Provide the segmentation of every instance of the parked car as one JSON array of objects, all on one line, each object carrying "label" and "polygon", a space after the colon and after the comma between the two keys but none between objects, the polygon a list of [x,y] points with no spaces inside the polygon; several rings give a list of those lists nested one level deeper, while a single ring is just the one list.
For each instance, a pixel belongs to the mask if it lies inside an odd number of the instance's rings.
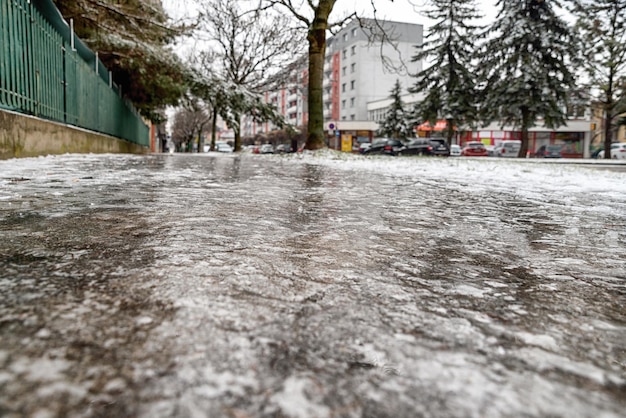
[{"label": "parked car", "polygon": [[521,140],[506,140],[495,146],[493,153],[495,157],[515,158],[519,156],[519,152],[521,147]]},{"label": "parked car", "polygon": [[370,146],[365,149],[364,148],[363,154],[369,155],[370,154],[382,154],[384,146],[387,142],[387,138],[375,138],[370,145]]},{"label": "parked car", "polygon": [[487,156],[492,157],[496,154],[494,154],[495,146],[493,145],[485,145],[485,147],[487,151]]},{"label": "parked car", "polygon": [[561,158],[562,145],[543,145],[535,152],[535,157],[542,158]]},{"label": "parked car", "polygon": [[293,152],[292,148],[290,145],[286,144],[279,144],[276,148],[276,153],[289,153]]},{"label": "parked car", "polygon": [[470,141],[465,144],[460,155],[465,156],[488,156],[488,152],[487,149],[483,143],[478,141]]},{"label": "parked car", "polygon": [[432,146],[431,155],[438,156],[450,156],[450,149],[445,139],[441,138],[432,138],[428,140]]},{"label": "parked car", "polygon": [[[626,159],[626,143],[612,143],[610,148],[611,156],[612,159]],[[598,154],[598,158],[604,158],[605,153],[602,149]]]},{"label": "parked car", "polygon": [[274,148],[272,144],[263,144],[259,149],[259,153],[262,154],[272,154],[275,152]]},{"label": "parked car", "polygon": [[232,153],[233,151],[233,149],[228,143],[224,142],[216,142],[215,146],[216,146],[215,150],[218,152],[228,153]]},{"label": "parked car", "polygon": [[372,144],[369,142],[363,142],[359,144],[358,152],[361,154],[364,154],[367,149],[369,149]]},{"label": "parked car", "polygon": [[397,151],[397,155],[413,155],[436,156],[450,156],[450,150],[444,139],[437,139],[419,138],[411,141],[402,148]]},{"label": "parked car", "polygon": [[398,155],[399,152],[406,146],[405,142],[399,139],[388,139],[386,143],[384,144],[383,149],[383,154],[390,155]]},{"label": "parked car", "polygon": [[462,150],[460,146],[456,144],[452,144],[450,147],[450,156],[461,156],[461,152]]},{"label": "parked car", "polygon": [[404,142],[398,139],[383,138],[379,138],[374,140],[370,146],[362,153],[365,155],[383,154],[390,155],[396,155],[397,151],[404,146]]},{"label": "parked car", "polygon": [[400,155],[431,155],[432,151],[432,146],[429,140],[422,138],[412,140],[402,148],[399,152]]}]

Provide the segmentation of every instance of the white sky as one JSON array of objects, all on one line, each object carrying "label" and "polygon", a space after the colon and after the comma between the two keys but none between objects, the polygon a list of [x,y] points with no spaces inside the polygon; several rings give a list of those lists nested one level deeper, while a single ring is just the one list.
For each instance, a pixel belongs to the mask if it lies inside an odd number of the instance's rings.
[{"label": "white sky", "polygon": [[[420,24],[424,25],[425,32],[432,23],[422,13],[427,7],[427,0],[373,0],[377,10],[378,17],[382,19],[408,23]],[[371,0],[337,0],[332,16],[340,17],[347,13],[355,11],[367,17],[372,17],[372,10]],[[177,18],[192,15],[196,9],[195,5],[199,0],[162,0],[165,10],[173,17]],[[485,1],[476,0],[476,3],[480,13],[486,17],[481,21],[476,23],[486,24],[494,20],[497,13],[495,6],[497,0]],[[304,0],[302,4],[307,4]]]}]

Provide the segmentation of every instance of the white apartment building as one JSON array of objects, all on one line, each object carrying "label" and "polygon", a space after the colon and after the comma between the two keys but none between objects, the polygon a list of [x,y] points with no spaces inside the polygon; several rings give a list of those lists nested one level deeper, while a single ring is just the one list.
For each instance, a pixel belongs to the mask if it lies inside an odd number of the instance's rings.
[{"label": "white apartment building", "polygon": [[368,121],[368,103],[388,98],[397,79],[405,90],[415,82],[411,75],[422,70],[422,62],[412,62],[412,58],[417,52],[416,47],[421,46],[423,39],[423,25],[366,19],[360,21],[354,20],[328,41],[324,77],[324,120],[336,122],[341,129],[341,121]]},{"label": "white apartment building", "polygon": [[[327,124],[332,122],[341,129],[340,121],[351,121],[349,130],[358,130],[359,122],[363,122],[363,130],[371,130],[371,122],[367,124],[368,118],[368,103],[388,98],[397,79],[405,90],[415,81],[409,76],[422,70],[422,63],[411,61],[423,39],[423,25],[367,19],[359,21],[355,19],[334,36],[327,40],[326,59],[324,73],[324,116]],[[297,127],[304,126],[308,123],[307,91],[308,85],[308,55],[297,60],[285,73],[285,84],[279,89],[266,93],[266,102],[275,104],[277,108],[290,124]],[[249,117],[242,120],[242,137],[249,137],[270,132],[276,128],[270,123],[256,124]],[[363,136],[355,132],[354,136]]]}]

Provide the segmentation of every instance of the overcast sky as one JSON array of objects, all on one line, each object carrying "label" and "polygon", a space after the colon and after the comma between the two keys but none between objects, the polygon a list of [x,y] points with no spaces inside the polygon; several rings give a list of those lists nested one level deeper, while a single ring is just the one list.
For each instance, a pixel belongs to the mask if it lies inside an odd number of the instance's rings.
[{"label": "overcast sky", "polygon": [[[378,0],[374,0],[377,10],[378,17],[382,19],[408,23],[423,24],[426,31],[432,23],[422,13],[426,8],[427,0]],[[350,13],[355,11],[362,15],[371,17],[373,12],[370,0],[337,0],[332,16],[340,17],[345,14]],[[168,13],[173,17],[178,18],[188,16],[194,13],[195,7],[197,0],[163,0],[163,5]],[[476,3],[480,13],[486,17],[481,21],[476,23],[486,24],[494,20],[497,13],[495,6],[497,0],[485,1],[476,0]],[[304,5],[307,2],[302,1]]]}]

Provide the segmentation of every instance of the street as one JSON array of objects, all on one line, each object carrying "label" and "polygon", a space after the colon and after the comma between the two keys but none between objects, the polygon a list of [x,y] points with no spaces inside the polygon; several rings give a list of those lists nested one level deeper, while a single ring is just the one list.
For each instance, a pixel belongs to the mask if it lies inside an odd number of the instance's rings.
[{"label": "street", "polygon": [[626,406],[626,173],[580,166],[487,159],[363,157],[326,152],[285,155],[221,154],[127,155],[68,155],[0,161],[0,416],[5,417],[521,417],[623,417]]}]

